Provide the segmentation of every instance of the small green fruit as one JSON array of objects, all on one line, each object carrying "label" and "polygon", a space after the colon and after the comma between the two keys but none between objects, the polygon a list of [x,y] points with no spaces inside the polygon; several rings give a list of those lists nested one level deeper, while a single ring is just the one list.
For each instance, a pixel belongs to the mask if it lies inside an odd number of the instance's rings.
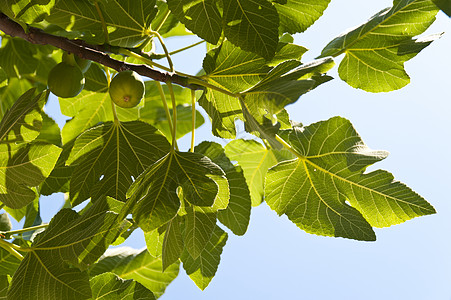
[{"label": "small green fruit", "polygon": [[124,108],[129,108],[137,106],[143,98],[145,90],[144,82],[139,74],[133,71],[124,71],[117,74],[112,80],[110,84],[109,91],[110,96],[113,102],[118,106]]},{"label": "small green fruit", "polygon": [[48,86],[51,92],[55,95],[62,98],[69,98],[77,96],[81,91],[84,87],[85,79],[81,70],[78,66],[74,66],[64,62],[61,62],[54,67],[49,73],[48,78]]},{"label": "small green fruit", "polygon": [[72,54],[73,53],[69,54],[67,52],[63,52],[62,58],[62,62],[65,62],[72,65],[76,65],[81,69],[82,73],[84,73],[88,70],[91,65],[92,62],[90,60],[86,60],[81,58],[76,55]]}]

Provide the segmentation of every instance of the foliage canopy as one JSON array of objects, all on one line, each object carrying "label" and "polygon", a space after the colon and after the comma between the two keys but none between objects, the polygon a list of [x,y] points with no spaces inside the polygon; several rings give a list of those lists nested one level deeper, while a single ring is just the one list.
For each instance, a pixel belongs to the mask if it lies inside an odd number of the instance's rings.
[{"label": "foliage canopy", "polygon": [[[387,227],[421,216],[435,213],[434,208],[423,198],[383,169],[367,173],[365,169],[388,156],[387,152],[368,148],[349,120],[335,117],[306,126],[291,120],[285,107],[333,78],[327,74],[339,58],[338,75],[352,87],[369,92],[387,92],[402,88],[410,82],[403,63],[413,58],[441,35],[420,36],[434,21],[439,8],[451,14],[446,1],[418,0],[393,0],[393,6],[380,11],[363,24],[347,31],[329,42],[314,61],[302,62],[302,56],[308,49],[293,43],[292,35],[306,30],[322,15],[331,0],[166,0],[48,0],[44,1],[0,0],[0,144],[1,150],[0,204],[6,213],[0,214],[0,297],[11,299],[155,299],[179,273],[179,263],[198,287],[205,290],[216,273],[228,235],[226,228],[235,235],[244,235],[248,227],[251,209],[264,202],[279,215],[285,214],[295,225],[311,234],[368,241],[375,241],[374,227]],[[52,69],[72,54],[73,67],[78,68],[73,55],[93,62],[87,70],[83,70],[84,89],[74,97],[59,98],[61,112],[71,118],[61,130],[43,109],[48,99],[47,78]],[[109,85],[116,72],[133,71],[145,77],[145,97],[137,107],[119,108],[110,100]],[[197,74],[183,74],[172,64],[171,55],[205,43],[208,51]],[[48,224],[42,224],[39,208],[39,196],[62,192],[67,194],[67,202]],[[205,122],[198,105],[209,115],[212,135],[231,140],[226,146],[206,141],[194,146],[194,131]],[[137,227],[144,231],[148,250],[139,251],[125,247],[109,250],[109,245],[121,245]],[[195,34],[200,42],[171,52],[166,49],[164,38]],[[186,153],[178,148],[177,139],[191,133],[192,146]],[[239,119],[253,139],[236,138],[236,123]],[[24,229],[12,230],[9,217],[24,221]],[[160,44],[163,53],[157,53],[155,44]],[[31,278],[40,284],[28,284]]]}]

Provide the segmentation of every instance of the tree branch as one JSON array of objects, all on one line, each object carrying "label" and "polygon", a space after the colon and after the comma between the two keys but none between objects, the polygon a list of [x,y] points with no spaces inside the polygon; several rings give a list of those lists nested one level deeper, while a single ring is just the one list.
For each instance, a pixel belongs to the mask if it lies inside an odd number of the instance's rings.
[{"label": "tree branch", "polygon": [[204,89],[201,85],[189,83],[188,77],[178,75],[153,69],[146,65],[140,65],[127,63],[111,58],[106,52],[102,46],[98,45],[91,45],[83,41],[77,40],[72,40],[46,33],[38,28],[28,27],[28,33],[17,23],[4,14],[0,12],[0,30],[12,37],[19,37],[33,44],[50,45],[71,53],[73,53],[81,58],[91,60],[118,71],[131,70],[136,72],[143,76],[162,82],[171,82],[178,85],[192,89]]}]

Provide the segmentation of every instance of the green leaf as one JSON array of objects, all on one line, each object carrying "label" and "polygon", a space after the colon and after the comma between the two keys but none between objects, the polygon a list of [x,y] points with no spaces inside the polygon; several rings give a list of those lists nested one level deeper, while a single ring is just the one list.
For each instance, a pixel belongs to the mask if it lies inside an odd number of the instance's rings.
[{"label": "green leaf", "polygon": [[166,1],[160,0],[158,0],[157,3],[158,12],[154,19],[152,21],[151,28],[154,30],[158,29],[157,28],[163,21],[166,17],[166,19],[158,32],[164,37],[167,37],[166,33],[167,34],[173,30],[180,25],[182,25],[175,16],[176,15],[172,14],[166,15],[169,11],[168,5],[167,5]]},{"label": "green leaf", "polygon": [[[28,75],[35,75],[42,66],[41,61],[44,57],[48,58],[53,50],[51,46],[34,45],[22,39],[18,38],[2,37],[2,44],[0,50],[0,67],[6,72],[9,77],[15,77],[20,78],[25,77]],[[53,61],[51,58],[49,62]],[[46,83],[46,78],[44,78],[44,79]]]},{"label": "green leaf", "polygon": [[39,22],[43,20],[45,16],[49,15],[51,9],[55,4],[55,0],[40,1],[38,0],[1,0],[0,3],[2,9],[10,18],[17,19],[26,23],[30,23]]},{"label": "green leaf", "polygon": [[[226,41],[223,45],[208,52],[203,62],[203,66],[207,74],[204,77],[209,83],[232,93],[247,91],[267,76],[273,66],[287,59],[299,60],[307,49],[299,46],[283,42],[279,43],[275,57],[270,61],[266,61],[261,57],[255,54],[241,50],[230,43]],[[212,121],[212,131],[214,135],[225,138],[235,138],[236,133],[235,124],[235,119],[240,119],[245,120],[239,99],[210,88],[207,88],[198,103],[206,110]],[[295,61],[290,65],[294,68],[300,65],[300,62]],[[261,131],[265,130],[257,125],[254,130]],[[285,72],[290,71],[286,68]],[[278,128],[273,131],[277,132]]]},{"label": "green leaf", "polygon": [[[40,213],[40,205],[39,198],[34,201],[26,206],[25,219],[24,223],[23,228],[29,228],[27,227],[37,226],[42,224],[42,219]],[[24,240],[29,241],[33,241],[35,236],[37,232],[37,230],[31,230],[21,234],[21,238]]]},{"label": "green leaf", "polygon": [[[83,268],[95,262],[115,239],[120,231],[122,226],[117,214],[123,206],[122,202],[109,198],[99,199],[81,216],[73,210],[67,209],[60,210],[51,221],[47,229],[37,236],[32,246],[17,270],[11,284],[11,288],[8,293],[8,299],[71,299],[76,300],[87,299],[91,297],[88,273],[74,266]],[[38,276],[41,284],[37,285],[31,285],[21,279]]]},{"label": "green leaf", "polygon": [[292,34],[296,33],[303,32],[309,27],[318,19],[320,18],[330,2],[330,0],[281,0],[283,1],[273,0],[273,3],[279,15],[280,21],[280,32],[287,32]]},{"label": "green leaf", "polygon": [[105,273],[97,276],[93,277],[90,281],[93,297],[92,299],[112,299],[123,300],[146,299],[151,300],[155,298],[152,292],[139,283],[133,280],[124,280],[120,278],[116,275],[112,273]]},{"label": "green leaf", "polygon": [[38,143],[32,143],[10,150],[6,144],[0,145],[0,164],[3,170],[0,173],[0,201],[11,208],[20,208],[33,201],[36,197],[35,191],[29,188],[40,185],[50,173],[55,165],[61,150],[61,149],[53,145]]},{"label": "green leaf", "polygon": [[210,83],[234,93],[244,91],[252,87],[265,77],[272,68],[270,68],[286,60],[300,60],[302,56],[307,50],[306,48],[289,43],[282,42],[278,43],[276,54],[269,62],[260,56],[250,52],[244,51],[226,40],[220,47],[215,48],[208,52],[203,62],[203,67],[206,73],[204,77]]},{"label": "green leaf", "polygon": [[[37,210],[39,205],[39,196],[36,192],[35,198],[32,202],[25,206],[21,208],[17,209],[10,208],[6,206],[3,209],[12,217],[18,222],[19,222],[26,216],[34,210]],[[36,190],[33,187],[32,190]]]},{"label": "green leaf", "polygon": [[184,237],[184,241],[185,249],[189,252],[190,256],[194,259],[198,258],[202,251],[206,246],[211,237],[212,233],[216,226],[216,213],[210,212],[205,212],[200,208],[191,206],[186,208],[185,225]]},{"label": "green leaf", "polygon": [[230,198],[229,203],[226,209],[218,211],[218,219],[236,235],[244,235],[247,229],[250,219],[251,201],[250,192],[248,187],[241,167],[233,165],[230,161],[221,145],[211,142],[202,142],[200,145],[196,146],[195,151],[203,154],[210,158],[213,162],[217,164],[225,171],[227,179],[229,183],[230,193]]},{"label": "green leaf", "polygon": [[251,87],[261,80],[269,71],[271,68],[266,63],[265,59],[255,53],[244,51],[239,48],[234,46],[231,42],[226,41],[218,48],[216,48],[208,52],[203,62],[203,67],[206,73],[206,78],[208,82],[217,86],[224,88],[232,92],[241,92]]},{"label": "green leaf", "polygon": [[[62,132],[63,143],[65,144],[75,138],[80,134],[90,128],[95,126],[101,122],[114,121],[114,116],[112,110],[112,106],[108,91],[108,83],[104,73],[97,65],[93,64],[85,74],[86,82],[85,88],[76,98],[59,98],[61,112],[65,115],[73,118],[64,125]],[[116,107],[117,113],[119,118],[122,122],[137,120],[139,115],[138,107],[127,109]]]},{"label": "green leaf", "polygon": [[70,185],[70,194],[72,203],[76,205],[91,197],[98,197],[106,195],[125,202],[125,195],[134,178],[136,178],[148,167],[169,151],[170,145],[164,137],[158,134],[154,127],[139,121],[133,121],[125,123],[107,123],[87,131],[78,137],[66,164],[75,166]]},{"label": "green leaf", "polygon": [[286,105],[293,103],[302,95],[317,87],[319,85],[329,80],[330,77],[320,75],[326,72],[335,65],[331,58],[322,59],[306,64],[301,65],[299,61],[289,60],[281,63],[272,69],[265,78],[254,86],[243,93],[246,106],[257,121],[262,124],[261,116],[267,114],[271,115],[279,113]]},{"label": "green leaf", "polygon": [[[157,12],[155,5],[155,0],[146,1],[142,0],[110,0],[106,3],[97,1],[99,5],[108,30],[108,34],[109,44],[122,47],[134,47],[141,43],[148,37],[150,24]],[[100,44],[105,42],[105,37],[102,24],[102,20],[98,13],[94,4],[89,1],[64,0],[66,1],[58,1],[57,5],[52,9],[51,14],[45,19],[52,24],[57,25],[67,30],[78,31],[81,37],[87,42]]]},{"label": "green leaf", "polygon": [[8,276],[4,275],[0,275],[0,299],[2,300],[6,300],[7,298],[7,291],[9,287],[9,283]]},{"label": "green leaf", "polygon": [[130,188],[127,195],[132,197],[134,202],[137,201],[133,214],[135,220],[144,231],[150,231],[155,229],[166,223],[176,215],[180,205],[180,201],[177,194],[177,188],[181,187],[183,191],[183,195],[185,199],[194,205],[207,206],[212,206],[220,189],[219,186],[223,186],[218,182],[226,182],[223,170],[206,157],[197,153],[188,153],[175,151],[171,151],[140,175]]},{"label": "green leaf", "polygon": [[281,161],[292,159],[293,155],[286,150],[280,151],[266,148],[259,142],[252,140],[245,140],[239,139],[230,142],[226,145],[225,150],[226,155],[232,160],[237,162],[242,169],[249,188],[252,201],[252,206],[258,206],[263,201],[265,177],[268,169]]},{"label": "green leaf", "polygon": [[433,1],[437,6],[438,7],[445,13],[450,17],[451,17],[451,2],[448,0],[433,0]]},{"label": "green leaf", "polygon": [[[144,121],[159,129],[167,138],[169,140],[171,137],[171,131],[170,131],[166,114],[164,107],[158,102],[146,102],[144,108],[140,110],[140,120]],[[176,138],[178,139],[182,137],[188,133],[192,131],[192,106],[182,106],[180,105],[176,107],[177,113],[177,127]],[[196,110],[196,117],[195,128],[197,128],[204,124],[204,119],[202,115]],[[172,109],[169,110],[171,117],[172,115]]]},{"label": "green leaf", "polygon": [[180,217],[177,217],[168,222],[166,232],[163,243],[162,254],[162,266],[164,271],[170,266],[178,261],[183,251],[184,247],[184,243],[180,227],[180,221],[181,223]]},{"label": "green leaf", "polygon": [[280,215],[284,214],[299,227],[307,232],[320,235],[342,237],[369,241],[376,240],[372,227],[385,227],[400,223],[415,217],[435,213],[434,208],[422,198],[402,183],[395,181],[390,173],[380,170],[364,173],[366,167],[385,158],[388,154],[384,151],[372,151],[363,142],[348,120],[338,117],[316,123],[303,128],[298,127],[282,132],[280,136],[298,152],[298,158],[288,161],[282,162],[269,170],[266,176],[265,199],[269,206]]},{"label": "green leaf", "polygon": [[152,231],[144,233],[146,245],[148,251],[152,257],[157,258],[161,257],[162,253],[163,243],[165,236],[166,230],[166,226],[162,226],[162,227],[156,229]]},{"label": "green leaf", "polygon": [[17,78],[9,78],[7,86],[0,88],[0,116],[2,119],[5,114],[12,106],[18,98],[33,87],[29,81],[25,79],[21,80]]},{"label": "green leaf", "polygon": [[217,44],[218,41],[222,33],[222,18],[221,16],[215,0],[203,0],[199,1],[195,0],[184,0],[180,1],[176,0],[168,0],[168,5],[173,14],[190,30],[206,41],[212,44]]},{"label": "green leaf", "polygon": [[36,198],[36,192],[29,188],[40,185],[50,173],[53,168],[60,153],[61,149],[55,146],[40,142],[37,138],[39,137],[42,126],[43,119],[45,115],[42,111],[42,107],[49,93],[41,93],[35,96],[35,89],[30,89],[22,95],[19,98],[3,117],[0,123],[0,164],[3,170],[0,174],[0,200],[10,208],[17,209],[25,206]]},{"label": "green leaf", "polygon": [[422,33],[434,22],[437,8],[430,0],[394,0],[393,7],[382,10],[365,23],[358,27],[350,30],[331,41],[323,50],[321,56],[337,56],[341,54],[346,54],[339,67],[339,77],[353,87],[372,92],[386,92],[402,88],[409,83],[410,79],[404,68],[404,63],[412,58],[439,36],[438,35],[416,40],[411,38]]},{"label": "green leaf", "polygon": [[208,243],[200,255],[197,259],[192,258],[186,249],[182,255],[181,260],[182,260],[184,269],[189,276],[202,291],[207,287],[214,276],[215,275],[220,262],[220,256],[227,240],[227,233],[223,231],[220,227],[216,226]]},{"label": "green leaf", "polygon": [[30,89],[18,98],[14,104],[3,117],[0,123],[0,141],[11,145],[30,142],[37,138],[42,126],[42,109],[43,103],[47,97],[47,93],[41,93],[35,96],[35,89]]},{"label": "green leaf", "polygon": [[278,38],[279,16],[275,7],[269,2],[265,0],[223,0],[223,10],[225,26],[224,31],[226,37],[235,45],[246,51],[249,51],[258,54],[268,60],[274,57],[278,42]]},{"label": "green leaf", "polygon": [[172,265],[163,272],[161,258],[154,258],[145,250],[138,250],[127,247],[122,247],[114,249],[109,249],[99,261],[91,267],[89,273],[91,277],[107,272],[111,272],[124,279],[132,279],[138,282],[151,291],[158,297],[162,295],[169,284],[177,277],[179,270],[179,265],[177,264]]},{"label": "green leaf", "polygon": [[1,90],[1,89],[8,85],[8,84],[9,79],[8,76],[4,70],[0,67],[0,92]]},{"label": "green leaf", "polygon": [[0,247],[0,276],[7,275],[8,275],[12,276],[15,272],[21,262],[19,259],[6,250]]},{"label": "green leaf", "polygon": [[67,193],[71,190],[69,184],[72,176],[73,170],[76,168],[73,166],[66,166],[66,162],[72,150],[75,141],[74,140],[64,145],[63,144],[63,149],[54,168],[50,174],[43,183],[40,190],[41,195],[50,195],[59,192]]},{"label": "green leaf", "polygon": [[62,146],[61,135],[61,131],[57,123],[50,117],[45,113],[41,111],[42,119],[42,127],[40,131],[39,135],[36,139],[36,141],[39,141],[49,143],[58,146]]},{"label": "green leaf", "polygon": [[203,107],[211,119],[213,135],[224,138],[234,139],[236,135],[235,119],[243,119],[241,106],[238,99],[212,89],[206,89],[202,96],[199,100],[199,104]]}]

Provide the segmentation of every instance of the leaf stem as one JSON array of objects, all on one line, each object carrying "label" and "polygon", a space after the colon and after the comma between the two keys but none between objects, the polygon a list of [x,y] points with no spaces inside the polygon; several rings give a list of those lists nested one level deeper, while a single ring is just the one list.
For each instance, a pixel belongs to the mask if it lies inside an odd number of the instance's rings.
[{"label": "leaf stem", "polygon": [[[117,126],[120,122],[118,118],[115,103],[110,98],[114,120],[114,122]],[[110,86],[111,80],[111,75],[109,70],[108,67],[105,67],[106,76],[107,76],[108,87]]]},{"label": "leaf stem", "polygon": [[9,252],[9,253],[17,258],[22,261],[24,257],[12,246],[14,244],[5,241],[2,239],[0,239],[0,247],[4,249]]},{"label": "leaf stem", "polygon": [[206,41],[202,40],[200,41],[199,41],[193,44],[187,46],[170,52],[169,54],[172,55],[179,53],[199,45],[205,42]]},{"label": "leaf stem", "polygon": [[275,137],[278,142],[283,145],[283,147],[290,151],[291,152],[297,157],[300,159],[305,160],[305,157],[302,155],[297,151],[290,145],[278,135],[276,133]]},{"label": "leaf stem", "polygon": [[155,31],[158,32],[162,27],[166,21],[170,14],[170,10],[166,7],[167,10],[166,11],[165,15],[160,23],[156,26]]},{"label": "leaf stem", "polygon": [[170,71],[174,73],[175,72],[172,60],[170,56],[170,54],[161,36],[157,31],[153,31],[151,30],[150,32],[157,37],[163,49],[167,59],[169,65]]},{"label": "leaf stem", "polygon": [[153,62],[152,60],[142,56],[142,55],[136,53],[127,49],[121,49],[120,48],[119,53],[122,54],[132,57],[141,61],[153,67],[156,67],[166,71],[171,71],[170,68],[168,68],[160,64]]},{"label": "leaf stem", "polygon": [[195,137],[195,133],[196,115],[196,100],[195,91],[193,90],[191,90],[191,94],[192,110],[192,129],[191,142],[191,146],[190,151],[193,152],[194,152]]},{"label": "leaf stem", "polygon": [[135,49],[142,50],[151,42],[153,38],[152,36],[148,36],[144,42]]},{"label": "leaf stem", "polygon": [[170,93],[172,104],[172,110],[173,114],[172,121],[173,119],[172,141],[173,149],[178,150],[176,134],[177,130],[177,118],[176,101],[174,91],[171,82],[167,82],[168,89]]},{"label": "leaf stem", "polygon": [[97,1],[94,1],[94,2],[96,9],[101,21],[103,30],[105,35],[105,43],[108,44],[109,44],[109,35],[108,31],[103,14]]},{"label": "leaf stem", "polygon": [[170,112],[168,107],[166,98],[162,87],[160,83],[161,82],[156,81],[156,84],[160,94],[161,99],[163,103],[164,108],[168,122],[169,128],[172,135],[173,129],[173,124]]},{"label": "leaf stem", "polygon": [[46,223],[45,223],[40,225],[29,227],[23,228],[23,229],[7,231],[2,233],[7,235],[20,234],[22,233],[36,230],[48,227],[50,225]]}]

